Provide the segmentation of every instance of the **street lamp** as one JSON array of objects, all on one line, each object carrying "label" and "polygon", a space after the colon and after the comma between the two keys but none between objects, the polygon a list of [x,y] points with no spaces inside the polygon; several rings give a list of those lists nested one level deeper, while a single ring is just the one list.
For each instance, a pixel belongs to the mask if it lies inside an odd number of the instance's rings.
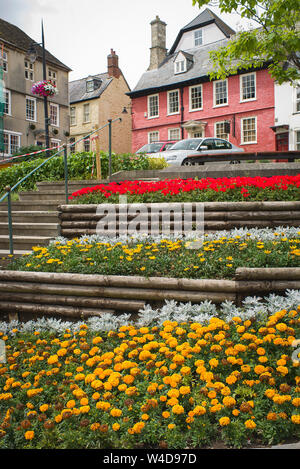
[{"label": "street lamp", "polygon": [[[29,60],[32,64],[36,61],[37,57],[37,52],[36,48],[37,44],[42,46],[42,53],[43,75],[43,80],[47,80],[46,71],[45,45],[44,37],[44,33],[43,20],[41,24],[42,32],[42,43],[40,43],[32,42],[28,50],[27,55],[27,56]],[[47,96],[44,96],[44,108],[45,130],[45,139],[46,149],[50,148],[49,137],[49,126],[48,107],[48,103]],[[47,153],[47,157],[51,156],[50,155],[48,150]]]}]

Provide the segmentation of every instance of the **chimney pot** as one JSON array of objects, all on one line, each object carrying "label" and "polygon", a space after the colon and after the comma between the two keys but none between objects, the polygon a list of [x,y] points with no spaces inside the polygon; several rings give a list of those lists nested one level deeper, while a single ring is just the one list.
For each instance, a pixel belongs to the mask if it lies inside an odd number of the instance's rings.
[{"label": "chimney pot", "polygon": [[121,73],[118,63],[118,56],[112,48],[110,53],[107,58],[108,68],[108,74],[111,78],[111,76],[118,78],[120,77]]},{"label": "chimney pot", "polygon": [[150,64],[148,70],[157,69],[162,61],[164,60],[167,54],[166,43],[166,23],[160,20],[159,16],[157,14],[156,17],[150,24],[151,26],[151,37],[150,60]]}]

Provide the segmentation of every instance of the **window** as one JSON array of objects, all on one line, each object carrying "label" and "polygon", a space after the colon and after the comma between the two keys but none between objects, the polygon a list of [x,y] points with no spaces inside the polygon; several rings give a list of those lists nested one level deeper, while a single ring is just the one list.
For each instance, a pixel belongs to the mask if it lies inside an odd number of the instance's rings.
[{"label": "window", "polygon": [[3,55],[2,53],[2,49],[0,49],[0,61],[2,58],[2,61],[3,71],[6,72],[8,71],[8,56],[6,51],[4,49],[3,51]]},{"label": "window", "polygon": [[90,92],[94,91],[94,81],[92,80],[88,80],[86,83],[86,92]]},{"label": "window", "polygon": [[4,114],[11,115],[11,92],[9,90],[5,90],[3,91],[4,99],[4,111],[3,109]]},{"label": "window", "polygon": [[201,131],[193,132],[192,135],[193,138],[203,138],[204,136],[204,132],[202,129]]},{"label": "window", "polygon": [[257,128],[256,117],[252,117],[250,118],[245,118],[241,119],[241,142],[242,144],[251,143],[257,143]]},{"label": "window", "polygon": [[48,80],[50,80],[53,85],[56,86],[57,86],[57,72],[51,69],[48,69]]},{"label": "window", "polygon": [[60,146],[60,140],[52,139],[51,140],[51,147],[53,148],[57,148],[57,150]]},{"label": "window", "polygon": [[190,111],[202,109],[202,85],[200,85],[196,86],[190,87],[190,103],[189,108],[190,106]]},{"label": "window", "polygon": [[197,46],[202,45],[203,41],[202,29],[201,29],[194,31],[194,45]]},{"label": "window", "polygon": [[4,139],[4,154],[9,155],[11,155],[18,151],[21,145],[20,144],[20,140],[21,134],[6,132],[8,131],[4,131],[3,135]]},{"label": "window", "polygon": [[295,144],[296,142],[295,149],[298,151],[300,151],[300,130],[297,130],[296,133],[296,140]]},{"label": "window", "polygon": [[256,99],[256,77],[255,73],[250,73],[252,74],[241,75],[240,78],[241,93],[240,100],[243,101],[247,101]]},{"label": "window", "polygon": [[227,80],[223,80],[221,81],[215,81],[214,84],[214,106],[220,106],[228,104]]},{"label": "window", "polygon": [[203,147],[207,147],[208,150],[214,150],[215,148],[215,140],[213,139],[205,139],[202,143],[200,147],[200,149]]},{"label": "window", "polygon": [[169,129],[168,130],[168,140],[180,140],[180,128],[171,128]]},{"label": "window", "polygon": [[160,116],[159,115],[159,96],[157,95],[150,95],[152,96],[148,96],[148,118],[152,118]]},{"label": "window", "polygon": [[226,131],[226,125],[225,121],[221,121],[223,122],[216,122],[215,125],[215,135],[218,139],[219,138],[227,140],[229,139],[229,135]]},{"label": "window", "polygon": [[50,125],[55,126],[59,126],[59,105],[52,103],[50,103]]},{"label": "window", "polygon": [[179,60],[176,62],[175,63],[175,68],[174,73],[177,74],[182,73],[186,71],[186,61],[184,58],[183,60]]},{"label": "window", "polygon": [[70,151],[71,153],[75,153],[76,149],[75,140],[76,139],[72,137],[72,139],[71,137],[69,141],[70,143]]},{"label": "window", "polygon": [[26,97],[26,120],[32,121],[36,121],[36,98]]},{"label": "window", "polygon": [[231,149],[232,147],[232,145],[228,142],[223,140],[219,140],[215,139],[215,149],[218,150],[222,150]]},{"label": "window", "polygon": [[89,104],[84,104],[83,109],[83,122],[86,123],[90,122],[90,113]]},{"label": "window", "polygon": [[159,139],[159,132],[157,131],[152,131],[154,132],[149,132],[148,135],[148,143],[150,144],[158,141]]},{"label": "window", "polygon": [[70,107],[70,125],[76,125],[76,108],[74,107]]},{"label": "window", "polygon": [[26,60],[24,61],[25,71],[25,79],[27,80],[34,81],[34,64],[29,61],[30,60]]},{"label": "window", "polygon": [[173,91],[169,91],[168,94],[168,114],[174,114],[179,113],[179,91],[177,90]]},{"label": "window", "polygon": [[83,142],[84,146],[84,150],[85,152],[89,152],[90,150],[90,139],[88,136],[86,139],[85,138]]},{"label": "window", "polygon": [[300,112],[300,87],[299,85],[296,89],[296,112]]}]

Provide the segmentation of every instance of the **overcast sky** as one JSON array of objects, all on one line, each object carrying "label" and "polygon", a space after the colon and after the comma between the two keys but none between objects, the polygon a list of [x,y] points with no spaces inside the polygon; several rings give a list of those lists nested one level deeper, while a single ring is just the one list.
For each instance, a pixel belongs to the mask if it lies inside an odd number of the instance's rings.
[{"label": "overcast sky", "polygon": [[[167,49],[171,47],[180,29],[196,17],[204,9],[192,5],[192,0],[0,0],[0,17],[5,20],[19,27],[37,42],[41,43],[41,20],[44,20],[45,41],[46,49],[72,69],[70,80],[81,78],[94,74],[106,72],[107,68],[107,57],[112,47],[119,57],[119,65],[131,89],[135,87],[141,75],[149,66],[151,39],[151,31],[150,22],[158,15],[160,19],[167,23]],[[221,18],[235,30],[241,27],[249,27],[247,23],[241,23],[239,15],[221,15]],[[212,10],[220,16],[219,9],[210,6]]]}]

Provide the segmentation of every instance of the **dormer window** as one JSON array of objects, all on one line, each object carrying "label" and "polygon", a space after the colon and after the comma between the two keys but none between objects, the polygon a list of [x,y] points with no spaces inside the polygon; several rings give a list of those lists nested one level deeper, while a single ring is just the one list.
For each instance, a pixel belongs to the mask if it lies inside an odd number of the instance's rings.
[{"label": "dormer window", "polygon": [[175,68],[174,72],[175,74],[182,73],[186,71],[186,60],[184,60],[186,59],[175,62]]},{"label": "dormer window", "polygon": [[182,51],[179,51],[176,56],[174,60],[174,74],[178,74],[186,72],[190,69],[193,64],[193,57],[192,55]]},{"label": "dormer window", "polygon": [[92,80],[88,80],[86,83],[86,92],[90,92],[94,91],[94,81]]},{"label": "dormer window", "polygon": [[197,29],[199,30],[194,31],[194,43],[195,47],[199,46],[203,44],[203,36],[202,29]]}]

